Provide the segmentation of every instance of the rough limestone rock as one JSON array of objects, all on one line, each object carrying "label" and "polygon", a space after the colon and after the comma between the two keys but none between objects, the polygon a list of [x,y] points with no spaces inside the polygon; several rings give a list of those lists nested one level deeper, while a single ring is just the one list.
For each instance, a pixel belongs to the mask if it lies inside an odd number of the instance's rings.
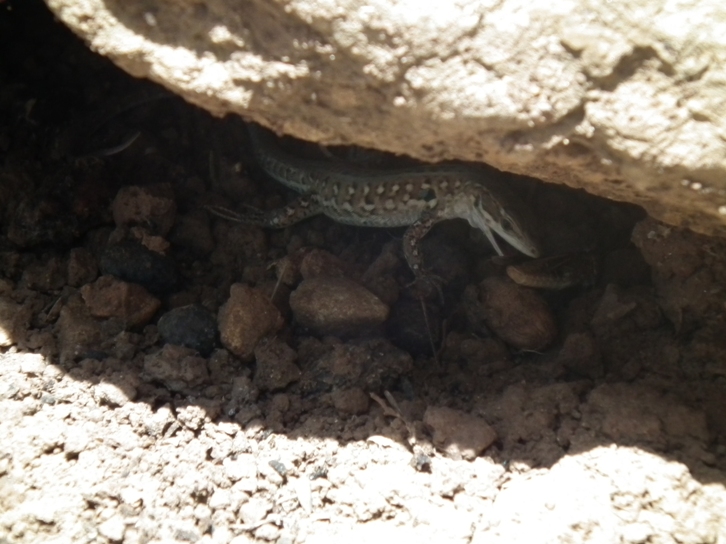
[{"label": "rough limestone rock", "polygon": [[425,160],[456,159],[483,161],[501,169],[581,188],[600,195],[641,204],[656,218],[703,232],[726,235],[726,2],[694,0],[557,0],[550,2],[467,0],[444,2],[409,0],[168,0],[46,0],[51,9],[92,47],[134,75],[148,77],[218,115],[235,112],[288,134],[311,140],[363,145],[411,155]]}]

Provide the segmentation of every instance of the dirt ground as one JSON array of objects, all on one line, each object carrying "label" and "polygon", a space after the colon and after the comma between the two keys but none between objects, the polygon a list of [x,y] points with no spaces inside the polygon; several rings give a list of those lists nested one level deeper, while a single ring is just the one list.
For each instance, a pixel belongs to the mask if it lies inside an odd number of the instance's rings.
[{"label": "dirt ground", "polygon": [[[435,295],[420,303],[401,252],[402,229],[356,229],[319,217],[276,232],[211,216],[204,206],[273,209],[292,199],[289,191],[265,178],[253,162],[241,119],[215,119],[177,99],[135,100],[157,92],[87,50],[35,0],[0,2],[0,433],[0,543],[303,542],[530,542],[726,543],[726,242],[654,222],[636,208],[504,174],[530,206],[548,256],[569,252],[598,262],[598,275],[565,290],[539,291],[518,287],[506,277],[507,260],[494,258],[486,239],[459,220],[437,226],[423,244],[427,264],[445,280],[442,302]],[[402,160],[354,149],[321,150],[298,142],[285,142],[292,153],[386,165]]]}]

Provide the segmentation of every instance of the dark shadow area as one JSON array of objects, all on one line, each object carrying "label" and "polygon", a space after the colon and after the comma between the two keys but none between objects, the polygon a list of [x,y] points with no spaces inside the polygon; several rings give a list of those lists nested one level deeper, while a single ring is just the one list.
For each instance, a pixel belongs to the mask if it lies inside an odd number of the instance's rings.
[{"label": "dark shadow area", "polygon": [[[335,440],[342,444],[385,436],[409,449],[412,434],[426,443],[425,414],[429,406],[445,406],[480,417],[495,429],[498,439],[483,454],[506,466],[550,467],[565,457],[605,445],[634,446],[683,463],[701,483],[724,483],[726,467],[726,324],[722,291],[726,243],[649,222],[638,208],[496,172],[515,187],[533,211],[547,255],[587,251],[597,255],[599,274],[589,282],[559,291],[538,291],[542,306],[529,306],[525,328],[503,324],[504,333],[527,335],[553,318],[557,331],[542,349],[513,349],[495,334],[491,322],[492,292],[504,281],[507,261],[493,258],[485,237],[459,220],[439,225],[426,237],[423,247],[430,269],[445,279],[444,304],[429,299],[425,309],[406,287],[413,278],[399,250],[403,230],[346,227],[320,216],[279,232],[232,223],[208,214],[204,206],[269,209],[288,203],[293,193],[267,180],[252,159],[241,119],[216,119],[127,75],[89,51],[51,16],[40,1],[0,2],[0,232],[0,326],[3,330],[0,372],[25,377],[5,381],[0,399],[28,399],[57,408],[71,404],[78,389],[90,389],[98,405],[126,411],[131,403],[146,404],[144,424],[151,440],[197,438],[205,420],[236,429],[257,429],[260,441],[275,435]],[[357,280],[391,307],[384,325],[338,335],[313,333],[299,322],[289,300],[310,269]],[[234,284],[246,284],[242,304],[256,309],[228,344],[243,345],[245,330],[255,330],[279,315],[281,322],[244,356],[225,349],[215,328]],[[394,418],[368,397],[389,391],[397,401]],[[292,152],[325,158],[315,146],[289,140],[281,143]],[[363,150],[332,149],[338,160],[373,160]],[[36,367],[15,358],[30,352],[46,358]],[[193,308],[186,314],[161,320],[179,308]],[[397,164],[402,160],[376,154],[375,160]],[[505,293],[505,308],[520,300]],[[211,446],[202,455],[225,457]],[[164,339],[174,338],[188,347],[175,346]],[[80,454],[71,448],[65,454],[72,460]]]}]

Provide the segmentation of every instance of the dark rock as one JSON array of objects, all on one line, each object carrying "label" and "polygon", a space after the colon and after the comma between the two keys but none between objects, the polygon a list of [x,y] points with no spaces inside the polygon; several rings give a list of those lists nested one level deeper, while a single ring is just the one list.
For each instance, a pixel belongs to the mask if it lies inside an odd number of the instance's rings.
[{"label": "dark rock", "polygon": [[214,348],[217,334],[217,320],[204,306],[193,304],[173,309],[161,316],[157,325],[160,334],[165,341],[169,343],[188,347],[196,350],[204,356],[208,356]]},{"label": "dark rock", "polygon": [[173,261],[167,257],[152,251],[140,244],[132,242],[123,242],[117,245],[109,246],[102,255],[100,261],[100,267],[103,274],[108,275],[113,275],[126,281],[140,284],[151,292],[161,294],[172,292],[176,289],[178,281],[178,275]]}]

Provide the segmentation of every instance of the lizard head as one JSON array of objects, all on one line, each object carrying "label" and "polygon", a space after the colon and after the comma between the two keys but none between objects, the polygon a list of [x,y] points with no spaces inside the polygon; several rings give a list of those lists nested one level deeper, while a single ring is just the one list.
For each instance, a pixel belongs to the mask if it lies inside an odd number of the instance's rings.
[{"label": "lizard head", "polygon": [[520,200],[510,193],[504,184],[497,184],[487,183],[487,187],[479,187],[478,192],[469,221],[471,225],[483,231],[499,254],[502,254],[491,232],[496,234],[513,247],[522,253],[533,258],[539,257],[541,253],[538,242],[534,234],[535,229],[532,225],[532,215]]},{"label": "lizard head", "polygon": [[528,222],[524,221],[510,210],[504,209],[500,209],[499,217],[489,227],[510,245],[522,253],[530,257],[535,258],[539,257],[541,252],[538,244],[531,233],[528,229]]}]

